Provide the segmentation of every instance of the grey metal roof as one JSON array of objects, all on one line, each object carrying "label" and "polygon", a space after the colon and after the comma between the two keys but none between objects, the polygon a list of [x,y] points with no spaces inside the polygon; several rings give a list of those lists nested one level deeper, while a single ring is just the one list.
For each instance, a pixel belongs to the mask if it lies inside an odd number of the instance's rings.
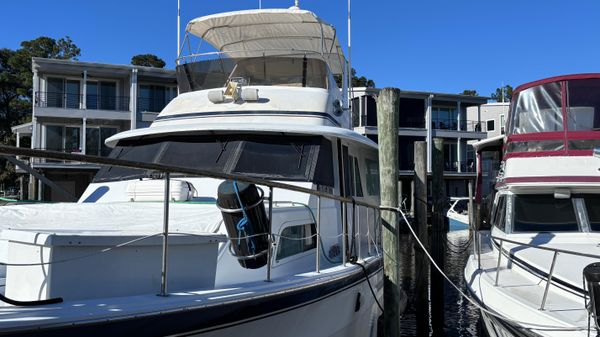
[{"label": "grey metal roof", "polygon": [[52,59],[33,57],[32,60],[32,69],[41,72],[79,73],[81,73],[84,69],[90,72],[101,74],[103,73],[115,75],[129,75],[132,69],[138,69],[138,76],[145,76],[171,79],[175,80],[175,70],[131,65],[121,65],[101,63],[69,60]]},{"label": "grey metal roof", "polygon": [[[406,98],[426,98],[433,94],[433,100],[441,100],[460,101],[464,103],[486,104],[490,97],[465,95],[459,94],[443,93],[423,91],[418,91],[404,90],[400,89],[400,96]],[[355,98],[357,93],[373,94],[377,95],[382,88],[369,88],[360,87],[352,89],[355,91]]]}]

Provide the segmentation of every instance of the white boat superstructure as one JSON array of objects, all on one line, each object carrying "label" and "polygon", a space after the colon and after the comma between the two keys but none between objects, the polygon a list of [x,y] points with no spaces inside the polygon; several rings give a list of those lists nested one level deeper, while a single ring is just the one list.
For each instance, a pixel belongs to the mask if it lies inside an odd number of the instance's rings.
[{"label": "white boat superstructure", "polygon": [[177,70],[181,94],[170,103],[149,128],[123,132],[108,139],[111,164],[102,168],[77,204],[14,205],[1,207],[0,260],[6,267],[0,275],[4,280],[0,309],[0,335],[79,336],[183,335],[212,336],[375,336],[383,283],[379,212],[379,176],[376,144],[350,130],[346,96],[333,77],[342,73],[346,64],[333,28],[311,13],[294,7],[286,10],[251,10],[213,15],[192,20],[188,25],[186,40],[196,34],[218,51],[181,58]]},{"label": "white boat superstructure", "polygon": [[[596,301],[598,279],[594,267],[600,260],[600,158],[593,156],[593,148],[600,144],[600,110],[597,101],[600,96],[600,74],[583,74],[548,79],[521,86],[515,91],[506,136],[476,144],[481,167],[487,165],[491,172],[495,170],[490,163],[502,159],[495,182],[495,191],[489,196],[491,210],[487,221],[492,231],[483,233],[465,268],[465,274],[469,290],[482,306],[482,315],[488,333],[492,336],[586,336],[597,335],[599,331]],[[489,186],[480,171],[478,178],[479,202],[483,201],[481,191]]]}]

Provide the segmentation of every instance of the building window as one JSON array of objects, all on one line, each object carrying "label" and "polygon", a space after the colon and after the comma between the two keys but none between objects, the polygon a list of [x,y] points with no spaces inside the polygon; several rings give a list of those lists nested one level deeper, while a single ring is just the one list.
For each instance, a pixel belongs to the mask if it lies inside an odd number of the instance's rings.
[{"label": "building window", "polygon": [[58,151],[70,153],[76,153],[81,152],[80,141],[81,143],[81,138],[80,134],[81,130],[79,127],[74,127],[58,125],[46,125],[45,128],[46,132],[45,141],[45,148],[48,150]]},{"label": "building window", "polygon": [[177,91],[176,87],[163,86],[159,85],[140,85],[139,95],[138,100],[138,111],[144,112],[142,111],[160,112],[173,98],[177,96]]},{"label": "building window", "polygon": [[432,127],[435,129],[441,129],[458,130],[458,112],[456,107],[432,107]]},{"label": "building window", "polygon": [[123,97],[117,97],[117,83],[110,81],[87,81],[86,102],[86,109],[93,109],[117,111],[125,111],[129,109],[128,104],[130,103]]},{"label": "building window", "polygon": [[80,81],[61,78],[48,78],[46,82],[46,92],[40,97],[41,101],[46,103],[45,106],[50,107],[79,109],[81,100],[80,89]]},{"label": "building window", "polygon": [[118,132],[117,127],[87,127],[86,130],[86,155],[107,156],[110,154],[111,149],[105,145],[105,140]]},{"label": "building window", "polygon": [[281,232],[277,254],[277,260],[292,256],[315,248],[316,247],[315,232],[316,234],[315,224],[303,224],[305,225],[300,225],[285,227]]},{"label": "building window", "polygon": [[495,120],[487,120],[486,123],[487,130],[488,132],[495,131]]},{"label": "building window", "polygon": [[504,114],[500,114],[500,120],[501,134],[505,134],[505,116]]}]

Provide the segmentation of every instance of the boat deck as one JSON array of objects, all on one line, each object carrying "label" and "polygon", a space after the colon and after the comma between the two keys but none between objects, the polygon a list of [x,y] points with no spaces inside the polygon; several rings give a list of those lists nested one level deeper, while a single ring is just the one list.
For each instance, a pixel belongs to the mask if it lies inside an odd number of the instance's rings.
[{"label": "boat deck", "polygon": [[[487,238],[482,238],[481,270],[477,272],[477,260],[472,254],[465,270],[469,290],[485,303],[487,308],[525,326],[542,325],[551,327],[543,331],[539,329],[532,329],[543,336],[587,336],[588,313],[584,306],[584,299],[580,295],[553,284],[549,288],[544,309],[540,310],[546,286],[546,280],[529,273],[503,255],[498,271],[498,251],[491,247],[489,238],[486,234]],[[552,327],[562,327],[579,329],[579,331],[558,331]],[[498,286],[495,285],[495,280],[498,275]]]}]

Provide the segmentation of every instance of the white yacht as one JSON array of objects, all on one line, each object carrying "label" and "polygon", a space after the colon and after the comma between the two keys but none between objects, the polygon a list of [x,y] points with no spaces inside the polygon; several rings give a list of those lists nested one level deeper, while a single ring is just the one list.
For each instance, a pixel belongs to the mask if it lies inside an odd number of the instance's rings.
[{"label": "white yacht", "polygon": [[449,231],[458,231],[465,230],[469,229],[469,220],[468,211],[469,197],[451,197],[448,210],[446,216],[449,222]]},{"label": "white yacht", "polygon": [[[186,44],[196,36],[214,48],[209,53],[181,56],[177,69],[180,94],[164,109],[150,127],[121,133],[107,139],[114,165],[102,168],[77,204],[8,205],[0,208],[0,260],[6,267],[1,273],[0,335],[33,336],[375,336],[382,298],[383,275],[380,243],[378,154],[376,144],[351,130],[346,87],[339,89],[334,76],[345,75],[346,63],[334,28],[309,11],[296,8],[249,10],[205,16],[190,21],[186,29]],[[150,169],[149,167],[181,167],[183,174]]]},{"label": "white yacht", "polygon": [[478,176],[477,197],[482,209],[487,209],[483,196],[488,195],[491,211],[488,221],[492,230],[479,236],[481,241],[469,259],[465,271],[469,291],[482,306],[483,320],[490,336],[595,336],[600,332],[598,318],[595,313],[600,313],[597,263],[600,259],[600,159],[592,154],[600,145],[600,74],[583,74],[550,78],[522,85],[515,90],[506,129],[507,135],[483,141],[476,145],[480,167],[488,167],[488,172],[499,171],[494,181],[480,171]]}]

